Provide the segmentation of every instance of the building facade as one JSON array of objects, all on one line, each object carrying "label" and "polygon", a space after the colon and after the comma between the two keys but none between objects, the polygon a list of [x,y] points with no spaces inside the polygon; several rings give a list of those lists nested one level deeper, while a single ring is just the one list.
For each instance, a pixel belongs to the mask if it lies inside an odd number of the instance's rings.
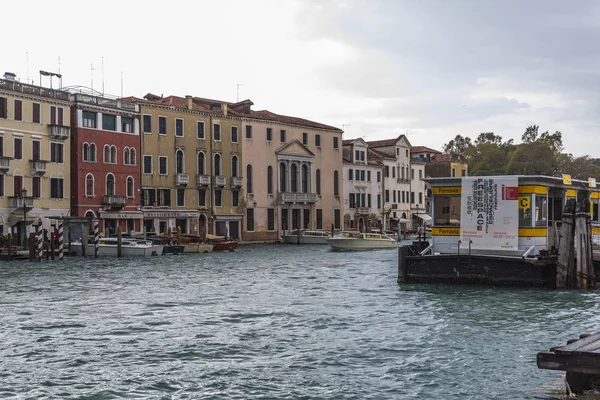
[{"label": "building facade", "polygon": [[71,177],[71,214],[74,216],[99,218],[99,231],[105,236],[115,235],[119,226],[123,232],[133,233],[142,231],[142,213],[139,209],[140,203],[140,119],[139,106],[134,103],[123,102],[117,99],[104,97],[89,91],[80,91],[71,93],[73,104],[71,110],[72,133],[71,146],[72,150]]},{"label": "building facade", "polygon": [[69,93],[63,91],[25,84],[17,81],[15,74],[6,73],[0,81],[0,233],[5,234],[10,233],[16,236],[19,245],[27,229],[32,223],[42,223],[44,228],[50,230],[54,222],[53,217],[68,215],[70,207],[69,191],[70,183],[70,111]]}]

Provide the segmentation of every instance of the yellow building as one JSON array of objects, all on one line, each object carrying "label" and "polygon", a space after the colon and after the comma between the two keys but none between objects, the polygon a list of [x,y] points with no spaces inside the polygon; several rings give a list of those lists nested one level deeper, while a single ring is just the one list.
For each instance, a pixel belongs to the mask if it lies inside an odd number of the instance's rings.
[{"label": "yellow building", "polygon": [[148,94],[143,99],[131,98],[126,100],[138,102],[141,106],[142,122],[141,141],[142,207],[145,231],[163,233],[179,228],[185,233],[201,235],[212,233],[237,239],[241,238],[241,226],[242,212],[240,191],[242,186],[241,170],[242,160],[240,136],[241,128],[241,119],[228,113],[228,103],[189,96],[183,97],[172,96],[164,97]]},{"label": "yellow building", "polygon": [[6,73],[0,81],[0,234],[13,233],[20,245],[23,235],[24,219],[27,225],[41,222],[46,230],[51,228],[51,216],[68,215],[70,207],[70,119],[70,107],[69,96],[67,92],[22,83],[17,81],[14,74]]}]

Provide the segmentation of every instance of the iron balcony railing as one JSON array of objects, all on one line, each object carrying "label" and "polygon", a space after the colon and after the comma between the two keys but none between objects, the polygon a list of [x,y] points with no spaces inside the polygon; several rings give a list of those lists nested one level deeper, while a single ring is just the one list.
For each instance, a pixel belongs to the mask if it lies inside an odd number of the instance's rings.
[{"label": "iron balcony railing", "polygon": [[222,187],[226,186],[226,182],[227,180],[225,176],[215,176],[215,186],[222,186]]},{"label": "iron balcony railing", "polygon": [[282,192],[278,194],[279,202],[284,203],[316,203],[317,199],[317,193],[300,193],[286,192]]},{"label": "iron balcony railing", "polygon": [[0,169],[3,170],[8,170],[10,167],[10,157],[0,156]]},{"label": "iron balcony railing", "polygon": [[107,206],[111,208],[122,208],[125,206],[126,202],[125,196],[119,195],[107,195],[103,196],[103,205]]},{"label": "iron balcony railing", "polygon": [[11,207],[16,209],[25,207],[29,209],[33,208],[33,197],[13,196],[14,197],[10,197],[11,201]]}]

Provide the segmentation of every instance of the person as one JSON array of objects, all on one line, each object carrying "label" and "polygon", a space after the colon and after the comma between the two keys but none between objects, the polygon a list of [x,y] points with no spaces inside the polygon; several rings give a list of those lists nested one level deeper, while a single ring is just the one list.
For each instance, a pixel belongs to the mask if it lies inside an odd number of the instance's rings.
[{"label": "person", "polygon": [[425,230],[422,224],[418,228],[418,239],[421,240],[421,238],[425,239]]}]

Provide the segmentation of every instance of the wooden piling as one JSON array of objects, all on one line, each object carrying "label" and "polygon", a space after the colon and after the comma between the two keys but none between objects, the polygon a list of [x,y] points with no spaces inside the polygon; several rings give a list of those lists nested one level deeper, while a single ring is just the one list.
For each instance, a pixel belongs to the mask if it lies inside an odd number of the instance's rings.
[{"label": "wooden piling", "polygon": [[121,258],[122,256],[122,233],[121,228],[119,225],[117,228],[117,257]]},{"label": "wooden piling", "polygon": [[590,206],[589,197],[589,191],[579,190],[577,193],[577,199],[575,219],[575,231],[577,236],[577,240],[575,252],[576,256],[576,287],[580,289],[586,289],[590,287],[595,287],[595,283],[591,279],[593,276],[595,282],[594,270],[592,258],[591,223],[591,217],[589,213]]},{"label": "wooden piling", "polygon": [[29,258],[30,261],[36,260],[37,251],[36,240],[36,236],[34,232],[30,232],[28,238],[27,237],[28,242]]},{"label": "wooden piling", "polygon": [[58,226],[58,258],[59,260],[63,260],[64,256],[64,222],[60,219]]},{"label": "wooden piling", "polygon": [[94,243],[94,252],[95,258],[99,258],[99,220],[94,218],[93,223]]},{"label": "wooden piling", "polygon": [[559,253],[557,261],[556,284],[556,289],[564,288],[568,286],[570,282],[570,277],[573,277],[574,273],[574,244],[575,226],[574,221],[576,204],[575,199],[568,199],[564,207],[561,225],[560,229],[558,251]]},{"label": "wooden piling", "polygon": [[55,235],[53,231],[50,235],[50,256],[51,260],[54,260],[55,258]]},{"label": "wooden piling", "polygon": [[398,283],[402,283],[406,282],[407,275],[406,264],[406,258],[408,255],[408,247],[406,246],[401,246],[399,247],[398,248],[398,276],[397,281]]}]

